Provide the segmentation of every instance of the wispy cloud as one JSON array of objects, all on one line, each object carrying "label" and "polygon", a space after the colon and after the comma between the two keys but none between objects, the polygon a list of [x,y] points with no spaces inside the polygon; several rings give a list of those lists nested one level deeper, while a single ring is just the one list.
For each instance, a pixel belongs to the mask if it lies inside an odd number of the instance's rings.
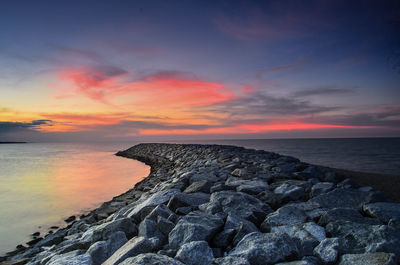
[{"label": "wispy cloud", "polygon": [[345,94],[354,93],[354,91],[357,87],[346,88],[340,87],[333,85],[326,85],[328,86],[323,86],[311,88],[300,89],[296,91],[291,94],[295,97],[304,97],[320,95],[340,95]]}]

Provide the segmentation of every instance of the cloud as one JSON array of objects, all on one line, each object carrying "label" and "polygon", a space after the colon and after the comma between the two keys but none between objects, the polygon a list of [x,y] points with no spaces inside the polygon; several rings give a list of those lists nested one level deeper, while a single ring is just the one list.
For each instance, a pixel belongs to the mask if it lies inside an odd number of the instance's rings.
[{"label": "cloud", "polygon": [[50,126],[53,124],[52,120],[34,120],[30,122],[18,122],[0,121],[0,135],[18,132],[25,131],[31,131],[38,130],[43,127]]},{"label": "cloud", "polygon": [[302,89],[301,89],[291,94],[295,97],[303,97],[319,95],[336,95],[353,93],[356,87],[348,88],[343,88],[331,85],[327,85],[329,86],[321,86],[316,88]]},{"label": "cloud", "polygon": [[126,104],[140,106],[149,105],[147,106],[170,107],[182,107],[206,105],[232,100],[234,98],[234,94],[232,90],[220,83],[210,81],[199,78],[192,74],[178,71],[162,71],[133,78],[127,71],[114,67],[109,66],[92,68],[88,67],[82,68],[66,68],[58,70],[59,76],[59,80],[68,84],[55,86],[62,92],[56,96],[61,99],[66,95],[85,96],[97,101],[107,104],[113,105],[113,100],[119,97],[124,99]]}]

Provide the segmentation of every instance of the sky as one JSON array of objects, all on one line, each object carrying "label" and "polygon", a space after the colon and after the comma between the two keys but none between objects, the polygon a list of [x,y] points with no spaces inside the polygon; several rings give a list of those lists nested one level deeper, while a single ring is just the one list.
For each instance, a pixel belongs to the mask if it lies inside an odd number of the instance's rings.
[{"label": "sky", "polygon": [[400,137],[400,1],[394,1],[169,1],[42,1],[2,0],[0,6],[0,141],[97,141],[207,139],[350,137]]}]

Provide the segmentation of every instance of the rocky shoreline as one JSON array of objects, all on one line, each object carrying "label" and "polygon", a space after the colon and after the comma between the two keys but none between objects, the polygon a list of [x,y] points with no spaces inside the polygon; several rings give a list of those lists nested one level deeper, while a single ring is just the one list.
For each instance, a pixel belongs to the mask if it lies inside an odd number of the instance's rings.
[{"label": "rocky shoreline", "polygon": [[90,213],[75,220],[68,226],[37,240],[28,248],[22,247],[4,258],[3,264],[145,264],[198,265],[205,264],[228,265],[281,264],[301,265],[314,264],[398,264],[400,260],[400,204],[387,201],[382,193],[366,186],[360,186],[350,179],[331,170],[304,163],[295,158],[274,153],[231,146],[210,145],[158,144],[140,144],[116,154],[139,160],[151,166],[151,171],[148,177],[136,184],[134,188],[106,203]]}]

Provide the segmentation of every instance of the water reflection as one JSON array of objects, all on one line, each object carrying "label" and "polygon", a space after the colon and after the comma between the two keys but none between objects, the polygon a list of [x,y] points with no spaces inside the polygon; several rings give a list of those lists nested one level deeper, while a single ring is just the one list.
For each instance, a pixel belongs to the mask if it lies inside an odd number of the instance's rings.
[{"label": "water reflection", "polygon": [[105,201],[130,189],[137,182],[149,174],[149,167],[137,161],[112,155],[118,150],[125,149],[132,145],[120,145],[110,144],[101,146],[92,144],[79,145],[73,144],[28,144],[0,147],[0,239],[0,254],[10,250],[18,244],[29,239],[27,235],[38,230],[38,225],[44,229],[52,225],[62,224],[64,218],[77,213],[95,208]]}]

